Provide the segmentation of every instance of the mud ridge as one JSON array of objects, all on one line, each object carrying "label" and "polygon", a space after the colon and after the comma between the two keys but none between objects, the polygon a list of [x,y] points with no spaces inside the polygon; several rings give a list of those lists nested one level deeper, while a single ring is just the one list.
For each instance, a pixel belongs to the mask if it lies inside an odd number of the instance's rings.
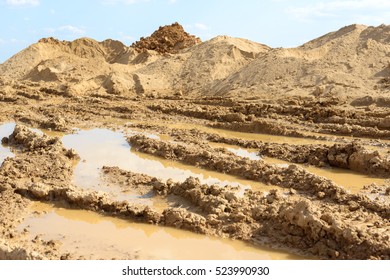
[{"label": "mud ridge", "polygon": [[211,121],[216,121],[217,123],[210,124],[211,127],[228,129],[235,131],[248,132],[267,133],[271,134],[298,137],[303,137],[306,135],[293,128],[293,127],[271,119],[258,119],[252,116],[254,115],[247,116],[243,114],[232,111],[228,109],[214,106],[194,106],[191,104],[186,103],[181,106],[177,106],[172,104],[164,104],[148,105],[147,108],[151,110],[161,112],[165,114],[176,114],[194,118],[203,119]]},{"label": "mud ridge", "polygon": [[120,202],[110,199],[108,195],[103,192],[87,191],[81,190],[74,186],[62,187],[49,186],[42,184],[31,184],[18,187],[14,190],[23,196],[43,201],[63,201],[67,203],[72,207],[80,209],[90,210],[101,213],[108,213],[111,215],[115,215],[123,217],[128,217],[135,220],[154,224],[158,223],[160,219],[160,214],[153,210],[148,206],[140,206],[134,205],[125,201]]},{"label": "mud ridge", "polygon": [[279,186],[289,189],[291,188],[317,199],[323,200],[324,199],[331,200],[337,203],[347,204],[354,201],[362,207],[378,213],[385,218],[390,218],[390,211],[387,206],[378,202],[372,201],[363,195],[358,195],[350,194],[344,189],[338,186],[331,181],[308,172],[296,165],[291,165],[287,168],[278,167],[259,161],[255,161],[240,157],[233,154],[229,155],[219,152],[215,152],[213,148],[205,149],[196,146],[186,145],[161,141],[148,138],[142,135],[135,135],[128,138],[129,143],[135,148],[142,152],[200,167],[249,179]]},{"label": "mud ridge", "polygon": [[[335,144],[331,146],[318,144],[302,145],[298,145],[283,143],[267,143],[260,141],[225,137],[217,134],[202,132],[196,129],[189,130],[181,129],[173,129],[169,131],[170,136],[176,140],[183,143],[192,143],[203,147],[208,146],[208,141],[217,143],[221,143],[239,146],[245,148],[257,149],[260,156],[266,156],[288,161],[294,163],[304,163],[319,167],[330,166],[357,171],[366,174],[387,178],[390,176],[390,158],[382,156],[376,151],[369,151],[362,146],[363,141],[356,141],[345,144]],[[150,127],[141,125],[141,128]]]},{"label": "mud ridge", "polygon": [[372,233],[380,228],[374,229],[370,226],[366,227],[359,225],[361,223],[354,218],[364,219],[369,217],[383,226],[389,226],[387,221],[376,215],[360,209],[349,210],[348,207],[342,207],[329,203],[321,204],[309,200],[296,193],[292,192],[286,196],[275,190],[267,194],[260,192],[247,191],[243,198],[238,196],[235,189],[228,186],[222,187],[215,185],[201,185],[198,179],[190,177],[183,183],[178,183],[171,180],[164,182],[155,178],[121,170],[116,167],[105,167],[105,172],[114,176],[118,171],[130,186],[138,175],[144,178],[143,183],[153,187],[154,191],[163,196],[172,195],[184,198],[192,204],[201,208],[203,215],[199,216],[182,208],[170,208],[164,211],[161,223],[165,225],[181,228],[197,232],[251,241],[267,243],[263,240],[273,240],[273,246],[287,247],[324,258],[345,259],[389,258],[389,235],[379,237]]}]

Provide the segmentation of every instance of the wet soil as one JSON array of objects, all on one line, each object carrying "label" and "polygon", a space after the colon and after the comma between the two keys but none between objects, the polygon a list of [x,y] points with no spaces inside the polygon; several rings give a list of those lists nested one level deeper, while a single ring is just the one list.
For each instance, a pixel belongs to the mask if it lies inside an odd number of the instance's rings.
[{"label": "wet soil", "polygon": [[[18,95],[11,99],[2,99],[0,132],[3,139],[0,149],[0,208],[2,229],[0,233],[0,259],[93,259],[106,258],[149,259],[224,258],[217,252],[226,251],[226,258],[243,258],[390,259],[390,187],[387,180],[390,174],[389,143],[386,139],[390,134],[382,121],[388,107],[380,107],[376,110],[345,108],[326,100],[321,104],[310,99],[284,100],[236,100],[232,98],[193,98],[154,96],[142,98],[117,95],[74,96],[37,89],[41,97],[37,100],[30,95]],[[124,247],[119,247],[117,241],[129,234],[138,235],[139,244],[130,242]],[[196,248],[203,246],[214,249],[206,256]],[[111,238],[103,244],[104,237],[103,232],[112,232]],[[275,248],[282,249],[282,253],[271,254]],[[164,244],[172,244],[168,253]],[[38,133],[29,128],[44,130]],[[182,240],[174,234],[188,238]]]},{"label": "wet soil", "polygon": [[60,241],[62,249],[71,252],[75,252],[89,259],[103,258],[108,259],[291,259],[299,259],[299,256],[276,250],[272,250],[240,241],[210,237],[168,227],[164,227],[132,222],[128,220],[104,216],[95,212],[65,208],[60,206],[35,202],[31,208],[35,213],[25,219],[18,229],[22,230],[26,228],[30,237],[39,235],[40,239],[47,240],[55,239]]}]

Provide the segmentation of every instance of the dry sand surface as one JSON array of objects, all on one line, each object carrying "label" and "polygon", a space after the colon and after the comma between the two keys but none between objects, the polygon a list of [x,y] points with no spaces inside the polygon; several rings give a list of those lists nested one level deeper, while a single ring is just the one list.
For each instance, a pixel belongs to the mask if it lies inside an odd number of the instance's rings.
[{"label": "dry sand surface", "polygon": [[[211,242],[240,240],[252,248],[247,258],[257,258],[259,249],[286,253],[281,258],[352,259],[390,259],[390,253],[390,108],[390,26],[350,25],[294,48],[274,48],[244,39],[219,36],[205,42],[186,32],[178,23],[160,28],[149,37],[142,38],[130,47],[110,39],[100,42],[85,37],[69,42],[46,37],[0,64],[0,133],[3,138],[0,153],[0,259],[191,258],[191,254],[203,258],[195,249],[172,238],[172,245],[187,247],[187,255],[152,255],[150,247],[113,249],[94,236],[98,245],[91,245],[87,226],[82,235],[66,230],[55,234],[46,228],[58,227],[70,215],[76,228],[84,216],[96,224],[109,218],[115,219],[116,228],[106,228],[106,235],[116,236],[124,222],[137,222],[138,228],[147,223],[154,230],[179,230],[171,235],[189,236],[196,233]],[[146,238],[158,248],[166,239],[156,240],[145,226]],[[350,178],[354,188],[339,184],[334,178]],[[236,248],[236,243],[223,244]],[[39,227],[37,221],[48,225]],[[233,254],[232,258],[246,258]]]}]

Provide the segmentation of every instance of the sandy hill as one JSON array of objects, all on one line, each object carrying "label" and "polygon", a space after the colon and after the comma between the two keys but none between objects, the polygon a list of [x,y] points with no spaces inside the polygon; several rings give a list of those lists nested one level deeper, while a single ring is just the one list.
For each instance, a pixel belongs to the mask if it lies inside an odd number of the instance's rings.
[{"label": "sandy hill", "polygon": [[304,94],[311,93],[315,95],[331,95],[336,96],[347,93],[354,94],[370,94],[374,91],[381,91],[386,88],[381,85],[382,79],[390,74],[389,64],[390,46],[389,42],[390,34],[390,26],[369,27],[360,25],[351,25],[311,41],[297,48],[283,49],[273,49],[264,56],[259,57],[250,63],[238,72],[231,75],[222,81],[217,81],[212,88],[211,92],[223,94],[234,91],[274,93],[289,93]]},{"label": "sandy hill", "polygon": [[30,81],[66,87],[70,94],[81,95],[96,93],[132,95],[149,94],[175,94],[179,92],[186,94],[218,95],[237,94],[250,97],[259,94],[289,94],[323,96],[364,96],[388,91],[390,76],[390,26],[371,27],[360,25],[351,25],[325,35],[296,48],[273,48],[243,39],[220,36],[202,43],[195,36],[188,34],[178,23],[167,26],[161,27],[149,37],[142,38],[129,47],[117,41],[109,40],[98,42],[92,39],[82,38],[72,42],[62,41],[51,38],[43,39],[15,55],[0,66],[0,73],[3,79]]}]

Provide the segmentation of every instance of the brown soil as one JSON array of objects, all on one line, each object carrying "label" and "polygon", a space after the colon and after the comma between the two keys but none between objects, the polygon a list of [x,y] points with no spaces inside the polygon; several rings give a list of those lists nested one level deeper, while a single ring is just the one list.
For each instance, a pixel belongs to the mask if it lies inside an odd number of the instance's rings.
[{"label": "brown soil", "polygon": [[[39,235],[30,237],[27,229],[17,229],[25,217],[32,214],[29,206],[35,200],[61,203],[64,207],[81,209],[151,224],[167,226],[209,235],[239,239],[295,252],[307,257],[329,259],[390,259],[390,186],[370,184],[354,195],[332,181],[308,172],[300,163],[323,167],[331,166],[389,179],[390,100],[388,96],[389,64],[389,26],[372,27],[351,25],[292,49],[275,49],[247,40],[221,36],[202,43],[176,23],[160,29],[129,47],[111,39],[101,42],[86,38],[68,42],[50,38],[41,40],[0,65],[0,123],[17,122],[14,132],[1,140],[16,156],[4,160],[0,168],[0,259],[70,259],[87,258],[76,251],[64,251],[59,240],[42,240]],[[74,170],[80,160],[76,151],[65,149],[60,138],[64,133],[73,133],[75,128],[89,129],[96,127],[123,130],[133,150],[162,158],[275,186],[271,191],[247,190],[243,196],[237,187],[206,185],[191,177],[181,183],[175,178],[164,180],[112,166],[103,167],[100,174],[107,184],[118,185],[122,190],[166,200],[169,207],[158,209],[128,201],[119,201],[112,193],[84,189],[73,183]],[[260,160],[247,159],[221,148],[212,148],[211,143],[221,143],[255,149],[259,155],[285,160],[292,163],[286,167],[272,165]],[[284,142],[258,140],[259,133],[285,138]],[[153,139],[140,135],[137,131],[158,134],[162,139]],[[44,135],[33,132],[27,127],[43,129]],[[305,140],[307,144],[296,143],[297,139]]]},{"label": "brown soil", "polygon": [[181,50],[195,45],[201,43],[200,39],[194,36],[187,33],[180,24],[176,23],[172,23],[174,24],[161,27],[157,30],[150,36],[145,38],[143,37],[138,41],[130,45],[139,52],[143,52],[147,50],[151,50],[156,51],[161,54],[170,53],[176,53]]}]

